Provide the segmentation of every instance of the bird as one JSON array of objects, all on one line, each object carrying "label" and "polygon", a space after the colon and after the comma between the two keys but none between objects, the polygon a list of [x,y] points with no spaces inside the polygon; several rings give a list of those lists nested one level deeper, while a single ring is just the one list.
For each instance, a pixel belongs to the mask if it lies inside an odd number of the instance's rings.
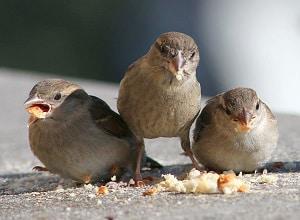
[{"label": "bird", "polygon": [[271,157],[272,153],[276,148],[279,136],[277,122],[275,117],[268,106],[261,100],[253,89],[240,87],[229,90],[216,96],[209,100],[197,119],[193,135],[193,140],[192,149],[197,160],[207,168],[216,171],[232,170],[236,172],[250,172],[263,167],[264,163],[268,161]]},{"label": "bird", "polygon": [[86,183],[107,180],[114,175],[119,176],[123,170],[134,170],[136,158],[135,149],[136,143],[136,139],[134,135],[120,116],[115,112],[102,100],[94,96],[89,95],[77,84],[61,79],[47,79],[39,82],[32,88],[27,99],[24,104],[26,109],[29,113],[29,141],[32,152],[46,167],[37,166],[33,169],[40,171],[49,171],[65,178],[69,178],[81,183]]},{"label": "bird", "polygon": [[140,168],[140,163],[144,149],[144,138],[151,139],[161,137],[179,137],[181,141],[181,146],[186,155],[190,157],[195,167],[199,168],[191,150],[189,134],[190,128],[200,110],[201,88],[196,76],[196,71],[200,58],[198,47],[193,38],[183,33],[175,32],[168,32],[160,35],[152,45],[147,53],[129,66],[120,84],[119,92],[117,102],[117,107],[120,114],[125,121],[136,136],[138,141],[137,148],[137,164],[135,174],[136,179],[141,179]]}]

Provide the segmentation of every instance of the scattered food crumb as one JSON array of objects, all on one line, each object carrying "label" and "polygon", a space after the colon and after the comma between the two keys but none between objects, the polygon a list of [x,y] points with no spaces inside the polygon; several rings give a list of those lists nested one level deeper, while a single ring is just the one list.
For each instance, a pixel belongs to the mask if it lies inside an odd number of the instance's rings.
[{"label": "scattered food crumb", "polygon": [[105,186],[102,186],[98,187],[96,194],[99,196],[101,195],[105,195],[109,194],[109,191],[107,187]]},{"label": "scattered food crumb", "polygon": [[132,179],[130,179],[128,183],[128,185],[131,185],[129,186],[135,185],[135,181]]},{"label": "scattered food crumb", "polygon": [[275,184],[277,181],[278,177],[274,175],[268,174],[263,174],[259,176],[258,176],[254,182],[257,182],[262,184],[266,183],[267,184]]},{"label": "scattered food crumb", "polygon": [[158,188],[152,187],[143,192],[143,196],[152,196],[156,194],[157,194],[158,190],[156,189]]},{"label": "scattered food crumb", "polygon": [[116,180],[116,176],[115,175],[111,177],[111,181],[115,182]]},{"label": "scattered food crumb", "polygon": [[71,197],[75,197],[77,195],[74,193],[70,193],[69,196]]},{"label": "scattered food crumb", "polygon": [[84,187],[86,190],[91,190],[95,187],[91,184],[85,184]]},{"label": "scattered food crumb", "polygon": [[91,198],[95,198],[97,196],[94,194],[88,194],[88,197]]}]

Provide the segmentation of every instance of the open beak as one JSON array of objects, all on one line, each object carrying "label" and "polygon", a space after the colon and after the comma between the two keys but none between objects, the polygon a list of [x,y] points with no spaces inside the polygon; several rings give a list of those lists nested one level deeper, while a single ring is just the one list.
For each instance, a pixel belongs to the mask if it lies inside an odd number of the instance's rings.
[{"label": "open beak", "polygon": [[25,101],[24,105],[26,110],[30,115],[28,125],[32,125],[31,124],[39,119],[44,118],[46,118],[46,116],[52,109],[51,105],[44,101],[44,100],[37,97],[30,97]]},{"label": "open beak", "polygon": [[181,51],[178,51],[178,52],[177,56],[173,58],[169,64],[169,69],[171,73],[175,76],[177,80],[181,80],[183,76],[183,66],[184,66],[186,61],[185,60],[183,56]]}]

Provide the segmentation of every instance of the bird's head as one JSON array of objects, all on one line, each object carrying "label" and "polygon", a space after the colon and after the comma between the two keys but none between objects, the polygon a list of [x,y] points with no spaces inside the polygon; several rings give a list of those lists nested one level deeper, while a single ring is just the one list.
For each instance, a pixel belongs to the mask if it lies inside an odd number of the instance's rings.
[{"label": "bird's head", "polygon": [[249,88],[236,88],[224,93],[221,97],[221,108],[225,116],[229,121],[228,123],[232,124],[235,128],[235,131],[240,132],[248,132],[252,130],[260,119],[261,113],[261,102],[257,95],[255,91]]},{"label": "bird's head", "polygon": [[30,115],[29,124],[31,124],[40,119],[45,119],[53,116],[57,112],[59,108],[63,103],[65,104],[67,99],[71,101],[72,97],[70,96],[78,97],[78,93],[84,93],[84,91],[77,85],[67,81],[60,79],[48,79],[39,82],[33,87],[29,94],[29,98],[25,101],[24,105],[27,111]]},{"label": "bird's head", "polygon": [[179,81],[189,77],[191,75],[195,76],[197,67],[200,59],[199,52],[198,48],[194,40],[189,36],[185,34],[177,32],[168,32],[160,35],[152,46],[147,55],[149,61],[152,66],[161,68],[167,71],[163,71],[166,72]]}]

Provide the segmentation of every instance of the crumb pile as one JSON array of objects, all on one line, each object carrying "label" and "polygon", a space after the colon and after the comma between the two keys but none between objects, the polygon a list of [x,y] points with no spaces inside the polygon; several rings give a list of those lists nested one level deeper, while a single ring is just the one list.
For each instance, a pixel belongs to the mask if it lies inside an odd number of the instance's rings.
[{"label": "crumb pile", "polygon": [[164,180],[156,185],[157,191],[164,191],[186,193],[220,193],[229,194],[237,192],[247,192],[250,190],[250,186],[243,180],[241,176],[236,176],[234,172],[230,171],[222,174],[210,173],[202,173],[196,169],[192,169],[184,180],[179,180],[174,176],[170,174],[164,175],[163,174]]}]

